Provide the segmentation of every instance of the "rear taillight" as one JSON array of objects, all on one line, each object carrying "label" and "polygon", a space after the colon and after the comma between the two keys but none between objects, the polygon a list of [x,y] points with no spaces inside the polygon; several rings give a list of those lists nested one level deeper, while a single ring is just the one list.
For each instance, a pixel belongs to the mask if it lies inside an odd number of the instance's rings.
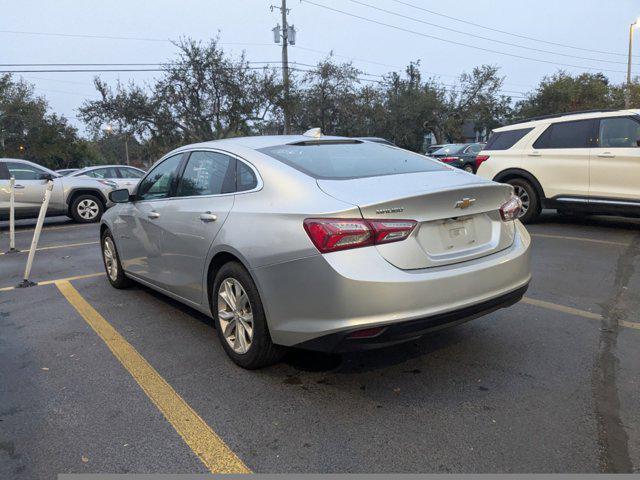
[{"label": "rear taillight", "polygon": [[500,207],[500,214],[503,221],[511,221],[517,219],[520,213],[522,207],[522,203],[519,197],[513,195],[509,200]]},{"label": "rear taillight", "polygon": [[486,161],[490,158],[488,155],[477,155],[475,160],[475,164],[476,170],[477,171],[481,164]]},{"label": "rear taillight", "polygon": [[304,221],[304,228],[315,246],[322,253],[394,242],[403,240],[409,236],[417,222],[413,220],[382,220],[310,218]]},{"label": "rear taillight", "polygon": [[459,160],[459,157],[450,156],[448,157],[442,157],[439,159],[440,161],[446,163],[450,163]]},{"label": "rear taillight", "polygon": [[403,240],[408,237],[416,225],[416,221],[412,220],[369,220],[368,222],[375,234],[374,239],[375,244],[389,243]]}]

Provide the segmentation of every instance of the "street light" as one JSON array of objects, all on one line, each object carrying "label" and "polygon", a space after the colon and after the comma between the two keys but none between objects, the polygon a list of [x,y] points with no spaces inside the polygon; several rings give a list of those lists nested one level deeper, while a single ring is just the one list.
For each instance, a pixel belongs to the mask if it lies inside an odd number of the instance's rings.
[{"label": "street light", "polygon": [[629,35],[628,61],[627,74],[627,85],[625,99],[625,108],[630,108],[631,86],[631,76],[632,54],[633,36],[634,28],[640,27],[640,17],[630,24]]}]

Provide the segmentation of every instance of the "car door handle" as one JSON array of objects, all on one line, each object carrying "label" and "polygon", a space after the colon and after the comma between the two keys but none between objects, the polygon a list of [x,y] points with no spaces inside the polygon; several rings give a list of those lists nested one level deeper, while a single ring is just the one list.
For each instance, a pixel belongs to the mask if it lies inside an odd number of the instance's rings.
[{"label": "car door handle", "polygon": [[610,152],[602,152],[604,153],[600,153],[596,156],[603,158],[614,158],[615,156],[616,155]]},{"label": "car door handle", "polygon": [[528,156],[538,157],[541,156],[541,153],[537,151],[533,151],[529,153]]},{"label": "car door handle", "polygon": [[160,217],[160,213],[153,211],[148,213],[148,218],[151,219],[156,219]]},{"label": "car door handle", "polygon": [[216,215],[211,213],[212,212],[205,212],[200,215],[200,220],[204,222],[212,222],[217,220],[217,216]]},{"label": "car door handle", "polygon": [[15,189],[24,189],[25,187],[24,185],[16,184],[14,186]]}]

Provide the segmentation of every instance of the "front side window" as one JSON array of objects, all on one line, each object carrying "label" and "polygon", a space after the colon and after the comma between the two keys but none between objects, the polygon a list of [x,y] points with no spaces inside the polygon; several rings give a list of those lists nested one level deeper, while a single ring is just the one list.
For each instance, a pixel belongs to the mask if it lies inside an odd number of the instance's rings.
[{"label": "front side window", "polygon": [[423,172],[446,171],[447,167],[424,156],[384,145],[371,142],[349,141],[313,141],[262,148],[259,151],[280,161],[312,177],[319,179],[349,179],[399,174]]},{"label": "front side window", "polygon": [[593,120],[582,120],[580,121],[562,122],[551,124],[533,144],[533,149],[546,149],[589,148],[589,140],[593,127]]},{"label": "front side window", "polygon": [[190,196],[213,195],[233,192],[235,189],[235,159],[221,153],[201,151],[197,151],[191,153],[185,169],[177,188],[176,196]]},{"label": "front side window", "polygon": [[598,142],[598,146],[604,148],[624,148],[639,147],[638,142],[640,139],[640,123],[628,117],[617,117],[613,118],[606,118],[600,119]]},{"label": "front side window", "polygon": [[145,173],[136,169],[132,168],[119,167],[118,169],[121,178],[129,178],[138,179],[143,177]]},{"label": "front side window", "polygon": [[506,150],[512,147],[528,133],[534,128],[524,128],[498,132],[492,132],[492,133],[484,149],[485,150]]},{"label": "front side window", "polygon": [[166,198],[171,194],[171,190],[177,177],[177,172],[182,158],[182,154],[178,154],[164,160],[149,172],[149,174],[140,182],[137,193],[137,198],[140,200],[159,199]]},{"label": "front side window", "polygon": [[38,168],[30,165],[17,162],[7,162],[6,165],[8,169],[10,177],[13,177],[17,180],[39,180],[41,177],[41,175],[46,173],[45,171]]}]

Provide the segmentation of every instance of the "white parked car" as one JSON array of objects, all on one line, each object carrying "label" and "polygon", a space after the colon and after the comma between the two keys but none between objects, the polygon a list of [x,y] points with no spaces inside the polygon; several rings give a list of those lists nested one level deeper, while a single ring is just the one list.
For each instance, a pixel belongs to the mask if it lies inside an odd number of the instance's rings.
[{"label": "white parked car", "polygon": [[142,170],[134,167],[121,165],[101,165],[99,166],[86,167],[69,174],[70,177],[75,177],[84,176],[97,179],[103,179],[110,180],[116,183],[120,189],[124,188],[128,189],[131,194],[142,176],[146,173]]},{"label": "white parked car", "polygon": [[632,110],[594,111],[537,118],[494,130],[485,148],[476,158],[477,174],[483,178],[511,184],[524,205],[519,218],[525,223],[534,220],[543,208],[555,208],[561,213],[584,213],[640,216],[640,111]]}]

